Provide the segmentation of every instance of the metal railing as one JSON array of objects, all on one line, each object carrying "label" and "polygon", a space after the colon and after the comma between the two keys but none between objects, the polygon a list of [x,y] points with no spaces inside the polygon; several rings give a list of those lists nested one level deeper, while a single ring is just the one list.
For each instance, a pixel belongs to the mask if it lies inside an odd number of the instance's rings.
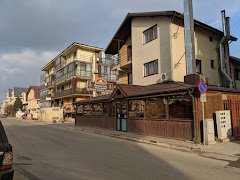
[{"label": "metal railing", "polygon": [[118,56],[110,56],[111,55],[104,57],[105,58],[100,57],[98,63],[103,65],[112,66],[118,65],[119,61]]},{"label": "metal railing", "polygon": [[54,97],[56,98],[59,97],[67,96],[77,94],[92,95],[92,92],[86,90],[88,89],[85,88],[73,88],[75,89],[70,89],[59,91],[56,92]]},{"label": "metal railing", "polygon": [[47,83],[47,87],[51,87],[55,86],[56,82],[57,81],[51,81]]},{"label": "metal railing", "polygon": [[89,79],[91,78],[93,73],[89,71],[75,71],[75,73],[73,72],[71,72],[62,76],[58,78],[56,78],[56,84],[62,83],[69,80],[73,77],[75,76],[81,78],[85,78]]},{"label": "metal railing", "polygon": [[99,75],[99,76],[105,79],[112,81],[117,81],[118,79],[118,75],[111,75],[102,73],[100,74]]}]

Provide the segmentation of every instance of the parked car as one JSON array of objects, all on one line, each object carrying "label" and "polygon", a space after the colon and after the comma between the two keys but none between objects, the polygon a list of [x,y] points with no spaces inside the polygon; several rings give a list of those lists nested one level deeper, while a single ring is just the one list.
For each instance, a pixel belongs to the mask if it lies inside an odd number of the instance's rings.
[{"label": "parked car", "polygon": [[1,120],[0,123],[0,180],[12,180],[13,178],[14,171],[13,166],[13,157],[12,148],[11,144],[9,144],[7,136],[4,129]]}]

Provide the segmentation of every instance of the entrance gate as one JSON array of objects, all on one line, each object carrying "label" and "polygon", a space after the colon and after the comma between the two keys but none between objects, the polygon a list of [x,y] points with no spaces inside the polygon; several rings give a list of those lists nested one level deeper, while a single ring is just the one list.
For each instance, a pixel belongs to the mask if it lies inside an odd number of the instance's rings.
[{"label": "entrance gate", "polygon": [[127,129],[127,103],[124,101],[118,101],[116,104],[116,111],[117,115],[116,118],[117,130],[120,131],[125,131],[126,133]]}]

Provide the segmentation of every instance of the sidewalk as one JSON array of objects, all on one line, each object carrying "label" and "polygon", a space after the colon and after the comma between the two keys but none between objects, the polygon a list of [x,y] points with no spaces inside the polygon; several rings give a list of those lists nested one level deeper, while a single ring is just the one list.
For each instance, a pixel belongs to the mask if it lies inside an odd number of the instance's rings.
[{"label": "sidewalk", "polygon": [[[79,131],[98,134],[113,137],[132,141],[141,143],[145,143],[158,146],[161,147],[173,149],[187,152],[196,153],[200,155],[201,156],[230,162],[234,162],[239,161],[240,163],[240,141],[236,141],[224,143],[217,143],[213,145],[209,145],[195,144],[191,141],[178,140],[156,137],[148,136],[136,134],[125,132],[111,130],[96,128],[75,126],[74,123],[48,123],[40,121],[22,120],[32,123],[45,125],[43,124],[50,124],[53,126],[60,128]],[[240,168],[240,164],[239,162],[239,166]]]}]

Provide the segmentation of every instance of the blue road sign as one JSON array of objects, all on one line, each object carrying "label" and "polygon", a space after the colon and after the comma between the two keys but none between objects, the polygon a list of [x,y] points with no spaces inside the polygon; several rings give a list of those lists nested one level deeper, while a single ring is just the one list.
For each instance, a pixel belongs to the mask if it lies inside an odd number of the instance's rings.
[{"label": "blue road sign", "polygon": [[204,81],[200,81],[198,84],[198,89],[201,94],[205,94],[206,93],[208,88],[206,82]]}]

